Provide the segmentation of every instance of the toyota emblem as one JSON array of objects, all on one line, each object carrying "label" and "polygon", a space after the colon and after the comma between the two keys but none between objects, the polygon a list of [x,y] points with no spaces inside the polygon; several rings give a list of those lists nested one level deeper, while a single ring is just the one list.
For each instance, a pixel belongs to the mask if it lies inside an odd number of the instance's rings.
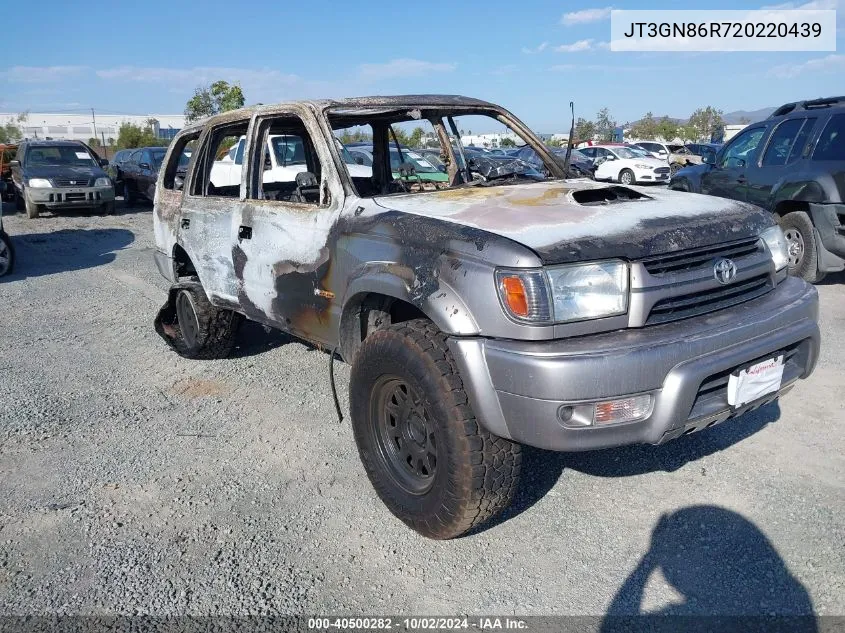
[{"label": "toyota emblem", "polygon": [[732,282],[736,276],[737,272],[736,266],[732,260],[723,258],[716,261],[713,269],[716,280],[721,284],[726,285]]}]

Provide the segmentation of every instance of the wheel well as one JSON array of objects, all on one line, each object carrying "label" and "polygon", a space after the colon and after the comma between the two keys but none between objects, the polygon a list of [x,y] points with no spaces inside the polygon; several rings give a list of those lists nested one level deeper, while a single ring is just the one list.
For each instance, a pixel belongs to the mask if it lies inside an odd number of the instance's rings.
[{"label": "wheel well", "polygon": [[410,303],[400,299],[378,293],[365,293],[355,297],[345,306],[341,329],[341,348],[345,358],[349,361],[356,355],[364,339],[375,331],[393,324],[420,318],[427,318],[423,311]]},{"label": "wheel well", "polygon": [[174,246],[173,255],[173,263],[176,280],[183,277],[192,277],[197,275],[195,267],[186,251],[178,244]]},{"label": "wheel well", "polygon": [[796,211],[809,211],[809,203],[801,201],[789,200],[785,200],[778,203],[773,211],[774,214],[781,217],[789,213]]}]

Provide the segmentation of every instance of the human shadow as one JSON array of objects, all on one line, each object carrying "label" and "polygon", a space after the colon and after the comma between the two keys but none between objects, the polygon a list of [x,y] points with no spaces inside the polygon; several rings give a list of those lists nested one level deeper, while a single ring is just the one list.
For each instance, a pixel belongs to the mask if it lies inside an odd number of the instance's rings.
[{"label": "human shadow", "polygon": [[[600,628],[601,633],[628,631],[794,631],[810,633],[818,630],[811,599],[805,587],[792,575],[772,543],[752,522],[737,513],[722,507],[702,505],[687,507],[661,517],[653,531],[649,549],[624,581],[611,602]],[[657,571],[677,595],[661,608],[644,612],[648,582]]]},{"label": "human shadow", "polygon": [[560,453],[523,446],[521,476],[512,502],[508,508],[468,534],[477,534],[511,519],[526,511],[536,504],[555,486],[566,468],[599,477],[624,477],[655,472],[672,472],[690,463],[725,449],[746,439],[780,417],[780,406],[775,402],[706,430],[673,441],[661,446],[637,445],[579,453]]},{"label": "human shadow", "polygon": [[130,245],[135,239],[135,234],[127,229],[63,229],[48,233],[14,234],[10,235],[15,249],[15,268],[13,273],[1,278],[0,283],[96,267],[112,262],[116,257],[116,252]]},{"label": "human shadow", "polygon": [[845,270],[840,272],[828,274],[823,280],[817,283],[817,285],[834,285],[845,284]]}]

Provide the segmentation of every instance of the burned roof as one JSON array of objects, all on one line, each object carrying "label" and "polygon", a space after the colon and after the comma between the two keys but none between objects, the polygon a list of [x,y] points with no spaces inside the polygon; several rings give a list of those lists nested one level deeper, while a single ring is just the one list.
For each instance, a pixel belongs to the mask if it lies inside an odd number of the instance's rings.
[{"label": "burned roof", "polygon": [[457,95],[422,94],[424,95],[397,95],[371,96],[336,99],[305,100],[253,105],[219,114],[189,123],[183,130],[201,128],[210,121],[218,122],[245,118],[257,113],[262,114],[271,114],[281,110],[306,107],[319,111],[329,108],[351,114],[355,111],[360,111],[363,115],[367,111],[376,112],[408,107],[439,108],[459,108],[500,109],[496,105],[483,100]]}]

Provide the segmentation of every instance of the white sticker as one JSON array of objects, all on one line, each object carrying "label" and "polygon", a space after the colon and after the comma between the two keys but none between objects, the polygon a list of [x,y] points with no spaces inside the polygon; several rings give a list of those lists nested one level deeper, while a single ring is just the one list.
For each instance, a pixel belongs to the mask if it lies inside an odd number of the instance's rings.
[{"label": "white sticker", "polygon": [[77,158],[81,160],[89,160],[91,159],[90,155],[85,152],[75,152]]},{"label": "white sticker", "polygon": [[738,407],[763,397],[780,389],[784,367],[782,355],[756,364],[738,373],[738,375],[731,374],[729,378],[727,393],[728,402],[731,406]]}]

